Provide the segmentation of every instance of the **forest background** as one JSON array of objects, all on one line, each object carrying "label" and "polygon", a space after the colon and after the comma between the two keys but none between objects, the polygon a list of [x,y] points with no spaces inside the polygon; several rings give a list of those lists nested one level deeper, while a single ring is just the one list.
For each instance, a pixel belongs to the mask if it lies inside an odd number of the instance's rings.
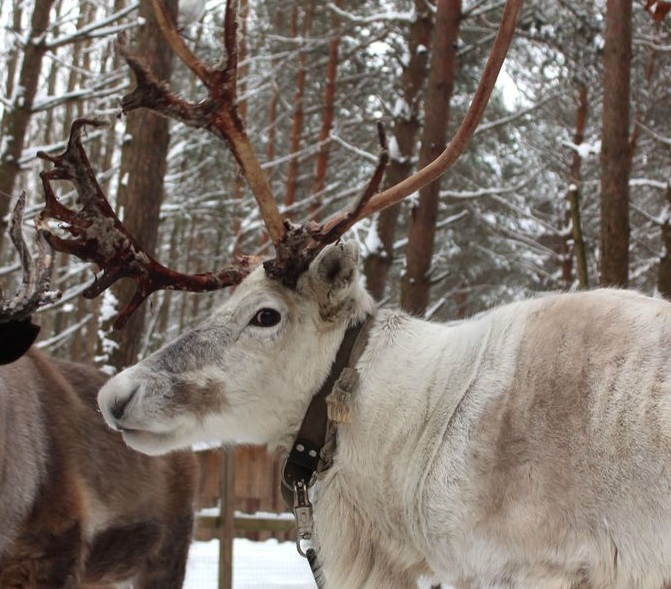
[{"label": "forest background", "polygon": [[[378,300],[439,321],[465,318],[497,304],[544,291],[618,285],[671,297],[671,5],[663,0],[527,0],[510,50],[484,118],[464,156],[445,177],[399,205],[359,225],[350,233],[361,245],[366,284]],[[498,0],[239,0],[239,110],[285,216],[293,220],[322,219],[351,200],[367,182],[378,158],[376,120],[385,123],[391,157],[384,183],[394,184],[440,153],[470,104],[505,2]],[[84,142],[104,189],[135,237],[165,265],[191,273],[217,269],[238,252],[269,254],[256,205],[231,155],[216,137],[143,111],[119,117],[120,98],[133,86],[132,75],[114,45],[117,33],[126,32],[130,45],[176,93],[196,101],[206,93],[162,41],[149,0],[0,0],[0,218],[0,283],[10,294],[20,277],[19,264],[6,233],[9,210],[22,189],[29,197],[29,220],[44,206],[39,173],[50,165],[36,158],[39,149],[54,154],[63,151],[71,122],[82,115],[105,118],[110,126],[89,131]],[[115,306],[133,291],[123,284],[95,300],[85,300],[80,293],[92,280],[95,268],[59,253],[52,285],[64,293],[59,303],[40,311],[41,344],[49,353],[114,369],[129,365],[205,316],[227,293],[187,294],[168,291],[155,294],[119,333],[110,331]],[[206,63],[221,60],[224,1],[209,0],[199,21],[182,27],[187,43]],[[67,203],[75,198],[65,183],[58,197]],[[171,11],[177,12],[177,0],[164,0]]]}]

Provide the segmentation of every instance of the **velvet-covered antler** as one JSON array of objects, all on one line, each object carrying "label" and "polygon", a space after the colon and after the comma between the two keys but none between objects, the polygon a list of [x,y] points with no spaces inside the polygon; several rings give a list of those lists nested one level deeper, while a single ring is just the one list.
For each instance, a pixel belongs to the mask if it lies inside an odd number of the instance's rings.
[{"label": "velvet-covered antler", "polygon": [[7,364],[20,358],[30,347],[36,339],[40,329],[31,319],[33,314],[37,309],[54,303],[60,298],[61,293],[50,289],[53,264],[53,253],[42,233],[38,230],[36,238],[36,251],[34,257],[23,235],[22,227],[26,196],[23,192],[18,199],[10,219],[10,236],[19,256],[23,271],[22,282],[15,295],[7,300],[0,290],[0,364]]},{"label": "velvet-covered antler", "polygon": [[[56,157],[39,151],[38,156],[54,164],[53,169],[40,173],[43,186],[46,204],[38,219],[38,224],[50,245],[56,250],[74,255],[85,261],[95,262],[104,272],[83,293],[88,299],[97,296],[117,280],[126,277],[135,281],[137,286],[135,294],[116,319],[115,328],[121,328],[128,318],[149,295],[160,289],[186,290],[195,292],[216,290],[239,283],[257,261],[248,257],[240,257],[216,273],[205,273],[189,275],[176,272],[160,264],[142,248],[115,214],[96,178],[81,140],[82,131],[87,125],[98,127],[104,124],[100,121],[88,119],[78,119],[73,123],[66,151]],[[78,196],[79,210],[68,209],[57,200],[50,182],[56,180],[68,180],[74,185]],[[55,232],[49,223],[49,219],[61,221],[61,236]]]}]

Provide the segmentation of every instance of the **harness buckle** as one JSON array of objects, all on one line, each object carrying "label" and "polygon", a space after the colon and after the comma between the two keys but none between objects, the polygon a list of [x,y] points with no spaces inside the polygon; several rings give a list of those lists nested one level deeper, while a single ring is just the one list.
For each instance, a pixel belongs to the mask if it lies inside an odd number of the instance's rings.
[{"label": "harness buckle", "polygon": [[309,499],[308,488],[304,480],[300,479],[294,482],[292,489],[294,497],[293,507],[293,511],[296,523],[297,533],[296,543],[297,549],[300,555],[307,558],[307,551],[303,549],[301,542],[310,542],[313,534],[313,506]]}]

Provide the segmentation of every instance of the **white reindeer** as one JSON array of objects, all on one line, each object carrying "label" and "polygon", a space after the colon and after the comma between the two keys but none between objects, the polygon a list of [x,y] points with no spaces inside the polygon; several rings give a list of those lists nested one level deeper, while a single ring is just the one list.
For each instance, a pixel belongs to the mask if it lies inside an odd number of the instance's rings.
[{"label": "white reindeer", "polygon": [[351,400],[349,420],[339,426],[333,466],[319,483],[315,508],[316,541],[326,587],[342,589],[412,588],[420,575],[429,575],[460,588],[568,589],[582,582],[600,589],[659,589],[671,574],[671,304],[617,289],[558,295],[503,306],[478,319],[449,327],[388,310],[376,311],[372,299],[359,284],[356,246],[342,243],[324,250],[292,289],[280,285],[259,267],[209,320],[108,382],[99,394],[99,404],[108,424],[122,431],[125,442],[143,453],[160,454],[203,440],[289,445],[313,396],[327,376],[347,327],[372,316],[368,343],[356,366],[361,381]]}]

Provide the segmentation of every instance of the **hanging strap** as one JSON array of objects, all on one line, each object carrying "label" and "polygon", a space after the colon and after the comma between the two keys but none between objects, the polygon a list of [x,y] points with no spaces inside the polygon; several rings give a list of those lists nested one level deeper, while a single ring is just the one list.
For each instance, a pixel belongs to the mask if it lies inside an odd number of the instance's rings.
[{"label": "hanging strap", "polygon": [[309,548],[306,552],[306,556],[318,589],[324,589],[324,583],[322,582],[322,578],[319,572],[320,566],[319,566],[316,552],[313,548]]},{"label": "hanging strap", "polygon": [[[307,490],[311,483],[319,463],[321,451],[327,437],[328,421],[327,398],[344,369],[356,362],[363,351],[367,340],[366,335],[372,322],[370,317],[363,322],[347,329],[330,371],[329,375],[317,394],[313,397],[300,427],[283,469],[281,491],[285,504],[291,509],[296,508],[296,492],[307,494]],[[357,339],[358,344],[354,350]]]},{"label": "hanging strap", "polygon": [[[283,469],[281,491],[284,501],[294,514],[297,530],[296,544],[298,552],[307,559],[318,589],[324,589],[319,570],[318,554],[311,543],[313,528],[313,511],[309,496],[309,489],[314,480],[317,470],[321,473],[330,468],[335,447],[335,434],[338,424],[344,420],[343,416],[349,409],[345,400],[349,398],[358,378],[352,378],[352,372],[367,344],[367,335],[372,323],[372,317],[368,317],[364,322],[347,329],[326,380],[316,395],[312,399]],[[328,399],[329,395],[338,399]],[[303,549],[303,541],[308,548]]]}]

